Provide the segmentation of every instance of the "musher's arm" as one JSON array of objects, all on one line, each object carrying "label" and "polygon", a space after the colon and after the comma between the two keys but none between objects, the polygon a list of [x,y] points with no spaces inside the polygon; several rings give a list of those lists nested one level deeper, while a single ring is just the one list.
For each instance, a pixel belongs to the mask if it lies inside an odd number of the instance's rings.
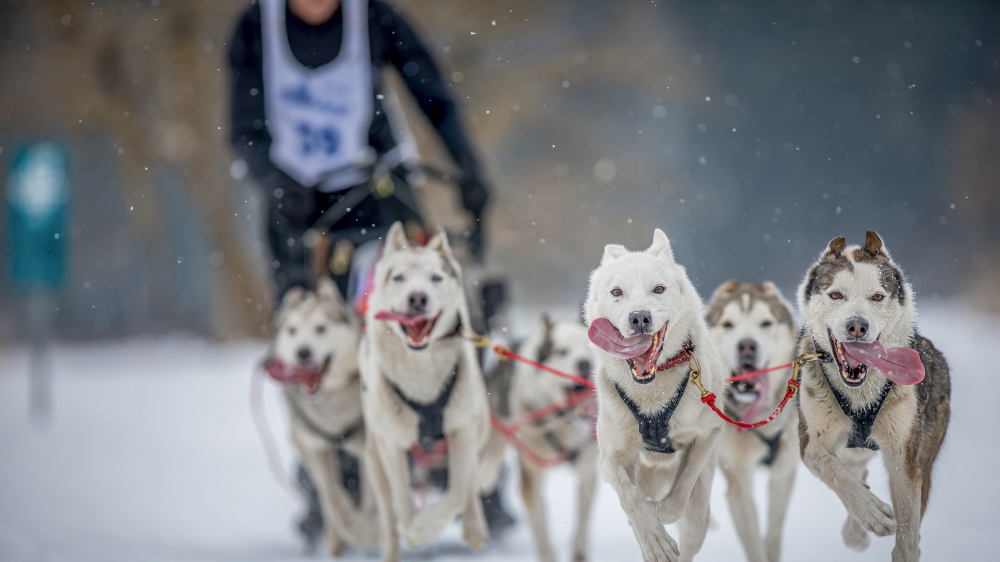
[{"label": "musher's arm", "polygon": [[479,164],[462,128],[458,109],[430,54],[401,14],[379,0],[372,0],[371,5],[373,12],[371,29],[380,28],[379,39],[385,41],[383,58],[399,71],[421,108],[437,131],[450,154],[464,176],[461,186],[463,205],[478,218],[486,205],[489,195],[480,172]]}]

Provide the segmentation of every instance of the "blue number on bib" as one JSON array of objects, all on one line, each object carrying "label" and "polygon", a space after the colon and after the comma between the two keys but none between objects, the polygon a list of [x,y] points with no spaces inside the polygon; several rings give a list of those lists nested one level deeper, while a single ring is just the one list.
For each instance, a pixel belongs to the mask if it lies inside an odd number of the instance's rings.
[{"label": "blue number on bib", "polygon": [[331,127],[311,128],[307,123],[300,123],[295,130],[299,133],[301,144],[301,152],[303,156],[311,156],[314,152],[328,155],[333,155],[339,150],[339,135],[336,129]]}]

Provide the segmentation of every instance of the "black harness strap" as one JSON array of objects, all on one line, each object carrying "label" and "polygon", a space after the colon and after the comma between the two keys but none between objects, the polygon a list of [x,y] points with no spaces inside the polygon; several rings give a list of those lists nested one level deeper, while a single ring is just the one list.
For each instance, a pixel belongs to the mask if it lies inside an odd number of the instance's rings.
[{"label": "black harness strap", "polygon": [[456,363],[452,374],[445,387],[435,400],[428,404],[422,404],[414,401],[408,397],[392,382],[388,381],[397,394],[419,417],[419,425],[418,442],[426,452],[430,452],[438,441],[444,438],[443,423],[443,413],[453,391],[457,378],[459,364]]},{"label": "black harness strap", "polygon": [[860,411],[854,410],[846,397],[832,384],[830,386],[840,407],[844,413],[852,422],[852,430],[848,439],[848,448],[865,448],[875,451],[879,450],[878,445],[869,439],[873,424],[882,406],[893,383],[887,380],[875,402],[868,404],[866,408]]},{"label": "black harness strap", "polygon": [[614,382],[615,387],[622,400],[632,413],[639,425],[639,432],[647,451],[667,454],[671,454],[675,452],[668,430],[668,424],[683,395],[690,377],[690,370],[683,378],[670,400],[665,404],[654,414],[645,414],[641,412],[637,404]]},{"label": "black harness strap", "polygon": [[768,446],[768,453],[761,461],[761,465],[770,466],[774,463],[780,448],[780,440],[783,434],[783,430],[780,431],[773,436],[769,438],[753,428],[750,431],[759,438],[762,442]]}]

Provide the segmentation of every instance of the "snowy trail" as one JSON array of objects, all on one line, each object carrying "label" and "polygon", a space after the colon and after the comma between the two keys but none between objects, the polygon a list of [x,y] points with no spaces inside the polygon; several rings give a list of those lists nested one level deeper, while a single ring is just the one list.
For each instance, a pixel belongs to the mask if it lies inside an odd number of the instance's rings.
[{"label": "snowy trail", "polygon": [[[248,414],[249,373],[264,351],[260,344],[217,345],[178,337],[86,345],[59,345],[55,351],[55,417],[47,428],[36,428],[27,421],[27,352],[21,347],[0,352],[0,561],[106,561],[129,560],[281,561],[304,559],[291,527],[298,507],[270,477]],[[1000,543],[993,534],[1000,523],[1000,481],[994,476],[1000,460],[994,424],[1000,413],[990,409],[996,395],[994,350],[1000,335],[1000,320],[940,304],[922,307],[921,332],[946,354],[953,372],[952,421],[936,472],[930,506],[922,527],[922,551],[925,560],[1000,560]],[[787,522],[784,545],[784,560],[889,560],[893,538],[874,539],[867,553],[849,552],[839,537],[845,511],[832,492],[800,466]],[[612,489],[602,483],[595,505],[591,541],[594,562],[636,561],[640,552]],[[427,548],[405,551],[404,559],[503,561],[535,559],[529,532],[523,523],[501,543],[478,555],[460,546],[457,525]],[[567,560],[573,525],[575,479],[569,470],[552,471],[545,489],[553,542],[560,560]],[[720,474],[713,485],[712,510],[719,528],[710,531],[698,561],[743,559],[724,499],[725,484]],[[267,413],[287,459],[291,458],[279,395],[271,385],[267,394]],[[875,493],[888,501],[885,471],[878,460],[872,462],[870,482]],[[758,507],[763,507],[766,480],[762,471],[755,482]],[[523,519],[519,498],[511,488],[506,499]],[[348,560],[375,559],[376,552],[350,552]]]}]

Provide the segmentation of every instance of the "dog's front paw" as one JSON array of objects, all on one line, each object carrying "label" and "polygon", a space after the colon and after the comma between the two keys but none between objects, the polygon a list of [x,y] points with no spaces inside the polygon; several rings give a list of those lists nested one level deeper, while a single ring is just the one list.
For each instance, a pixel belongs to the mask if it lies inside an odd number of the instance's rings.
[{"label": "dog's front paw", "polygon": [[632,524],[634,532],[642,550],[644,562],[678,562],[679,556],[679,551],[676,543],[666,531],[662,525],[653,520],[652,524],[644,523],[640,525]]},{"label": "dog's front paw", "polygon": [[854,509],[849,509],[850,514],[859,522],[862,528],[878,536],[885,536],[892,535],[896,529],[896,522],[894,518],[892,507],[879,499],[869,491],[863,490],[867,492],[855,504]]},{"label": "dog's front paw", "polygon": [[677,501],[669,495],[656,505],[656,512],[659,519],[663,525],[667,525],[675,523],[680,519],[683,514],[685,507],[681,502]]},{"label": "dog's front paw", "polygon": [[480,550],[484,548],[489,538],[489,532],[484,516],[481,515],[477,516],[473,513],[464,513],[462,519],[462,523],[463,539],[470,548],[474,550]]},{"label": "dog's front paw", "polygon": [[844,524],[842,530],[842,537],[845,544],[849,548],[858,552],[862,552],[866,550],[870,544],[870,537],[868,533],[853,516],[848,515],[847,519]]},{"label": "dog's front paw", "polygon": [[413,547],[419,547],[425,544],[435,537],[436,533],[436,526],[427,516],[427,510],[416,513],[408,526],[404,526],[401,530],[401,535],[408,544]]}]

